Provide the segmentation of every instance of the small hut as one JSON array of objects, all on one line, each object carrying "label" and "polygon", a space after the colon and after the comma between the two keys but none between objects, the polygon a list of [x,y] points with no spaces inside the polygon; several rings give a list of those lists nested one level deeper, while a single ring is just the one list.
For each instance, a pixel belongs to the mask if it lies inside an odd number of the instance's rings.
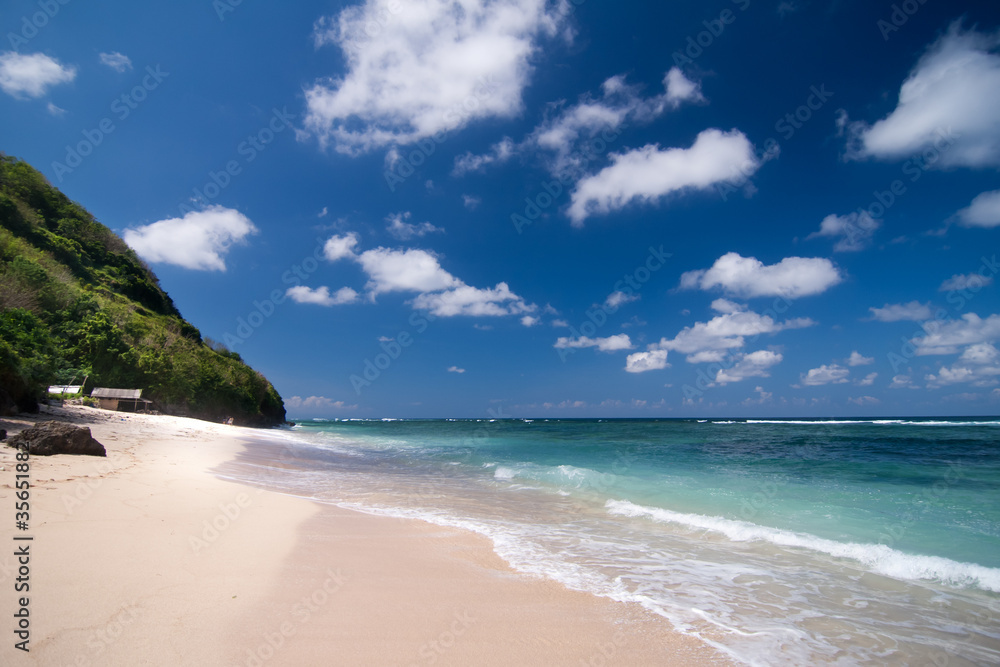
[{"label": "small hut", "polygon": [[142,389],[99,388],[99,387],[92,390],[91,397],[97,399],[101,408],[115,411],[138,412],[148,412],[152,401],[141,397]]}]

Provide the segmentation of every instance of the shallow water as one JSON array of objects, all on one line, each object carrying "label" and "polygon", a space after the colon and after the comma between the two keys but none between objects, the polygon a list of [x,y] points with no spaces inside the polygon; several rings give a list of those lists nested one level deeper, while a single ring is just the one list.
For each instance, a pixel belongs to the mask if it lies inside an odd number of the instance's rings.
[{"label": "shallow water", "polygon": [[423,420],[308,422],[282,433],[280,462],[246,461],[227,467],[225,475],[327,502],[378,514],[418,518],[475,531],[492,538],[496,551],[517,569],[617,600],[634,601],[669,620],[679,630],[699,636],[747,664],[1000,665],[1000,420]]}]

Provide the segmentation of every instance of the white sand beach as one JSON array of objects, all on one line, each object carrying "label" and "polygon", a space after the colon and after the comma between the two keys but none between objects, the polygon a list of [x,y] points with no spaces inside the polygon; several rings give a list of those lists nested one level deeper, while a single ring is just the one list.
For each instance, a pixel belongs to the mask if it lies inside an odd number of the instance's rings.
[{"label": "white sand beach", "polygon": [[14,449],[0,447],[0,506],[5,508],[0,576],[4,614],[9,619],[18,604],[13,586],[17,571],[12,535],[30,535],[30,652],[15,649],[16,638],[8,629],[0,651],[2,665],[660,665],[725,665],[729,661],[696,639],[674,632],[665,621],[639,608],[564,589],[558,584],[517,574],[495,554],[487,538],[422,522],[372,516],[227,481],[216,474],[218,467],[242,453],[268,452],[266,432],[175,417],[117,413],[88,407],[44,407],[42,415],[4,419],[0,425],[12,434],[38,420],[57,419],[87,425],[108,451],[107,458],[76,456],[31,457],[30,530],[14,531]]}]

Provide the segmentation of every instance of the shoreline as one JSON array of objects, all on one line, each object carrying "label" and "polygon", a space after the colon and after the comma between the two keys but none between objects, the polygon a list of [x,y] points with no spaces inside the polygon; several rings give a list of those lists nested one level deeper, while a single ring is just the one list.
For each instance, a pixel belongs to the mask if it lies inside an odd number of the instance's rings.
[{"label": "shoreline", "polygon": [[[247,665],[318,664],[335,654],[342,665],[619,664],[729,665],[733,662],[700,640],[673,630],[669,622],[639,607],[568,589],[557,583],[517,573],[494,552],[492,543],[481,535],[411,519],[379,517],[223,479],[217,471],[240,456],[260,456],[273,461],[261,431],[177,417],[143,415],[69,406],[2,420],[9,430],[54,418],[87,426],[108,451],[108,457],[31,457],[31,653],[15,650],[9,638],[0,649],[4,664],[224,664]],[[0,455],[0,503],[13,513],[13,449],[4,446]],[[10,574],[13,556],[0,557],[3,608],[13,611],[16,603]]]}]

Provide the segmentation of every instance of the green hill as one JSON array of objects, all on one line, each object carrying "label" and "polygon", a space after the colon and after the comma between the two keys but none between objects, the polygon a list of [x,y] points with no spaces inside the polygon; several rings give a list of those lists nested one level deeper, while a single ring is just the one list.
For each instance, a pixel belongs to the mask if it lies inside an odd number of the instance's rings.
[{"label": "green hill", "polygon": [[46,387],[89,375],[86,391],[94,386],[141,388],[161,412],[218,421],[232,415],[239,424],[263,426],[284,422],[285,412],[282,399],[267,379],[244,363],[239,355],[201,337],[199,330],[183,319],[151,270],[119,237],[70,200],[27,163],[0,153],[0,413],[35,411]]}]

